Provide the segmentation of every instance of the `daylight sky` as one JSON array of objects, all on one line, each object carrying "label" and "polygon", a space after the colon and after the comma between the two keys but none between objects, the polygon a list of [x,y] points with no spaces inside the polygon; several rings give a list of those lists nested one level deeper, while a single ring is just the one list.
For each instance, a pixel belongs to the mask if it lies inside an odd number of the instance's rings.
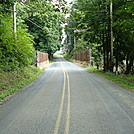
[{"label": "daylight sky", "polygon": [[69,3],[73,1],[71,0],[65,0]]}]

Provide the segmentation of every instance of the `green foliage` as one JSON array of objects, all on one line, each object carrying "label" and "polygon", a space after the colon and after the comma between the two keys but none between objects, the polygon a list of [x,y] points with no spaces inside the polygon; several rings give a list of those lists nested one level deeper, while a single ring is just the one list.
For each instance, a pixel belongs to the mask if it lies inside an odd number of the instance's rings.
[{"label": "green foliage", "polygon": [[33,66],[27,66],[29,67],[20,68],[17,70],[12,71],[8,72],[5,72],[0,69],[0,101],[11,94],[15,93],[13,92],[17,92],[19,91],[25,86],[35,80],[43,71],[44,70],[41,70]]},{"label": "green foliage", "polygon": [[[0,15],[1,13],[5,14],[9,14],[11,12],[13,5],[16,0],[1,0],[0,3]],[[10,9],[10,10],[9,11],[9,9]]]},{"label": "green foliage", "polygon": [[0,3],[0,5],[7,6],[8,6],[8,7],[13,5],[13,3],[17,0],[1,0]]},{"label": "green foliage", "polygon": [[56,51],[60,48],[61,44],[60,45],[61,39],[62,29],[61,24],[64,20],[64,18],[63,13],[62,13],[53,5],[52,5],[51,1],[42,0],[44,1],[42,1],[38,0],[36,1],[37,0],[33,1],[26,3],[27,4],[23,6],[17,5],[21,8],[19,8],[19,12],[23,12],[25,14],[21,15],[21,14],[17,16],[21,19],[25,21],[24,22],[28,27],[29,32],[34,36],[35,45],[34,46],[36,50],[49,53],[49,57],[50,56]]},{"label": "green foliage", "polygon": [[99,67],[97,68],[102,67],[102,56],[99,49],[101,46],[100,44],[94,44],[93,42],[92,47],[92,59],[95,63],[95,66]]},{"label": "green foliage", "polygon": [[85,40],[83,35],[81,35],[81,38],[80,36],[76,43],[74,48],[74,52],[75,50],[77,52],[78,50],[78,52],[86,49],[86,50],[90,48],[91,46],[91,45],[87,43],[89,42]]},{"label": "green foliage", "polygon": [[92,67],[91,69],[91,67],[87,69],[90,70],[96,73],[109,80],[117,84],[126,89],[130,91],[133,91],[134,93],[134,76],[130,75],[123,75],[125,74],[115,75],[114,73],[108,72],[104,72],[101,70],[96,69]]},{"label": "green foliage", "polygon": [[27,33],[26,29],[22,29],[19,27],[17,27],[17,32],[14,36],[12,25],[13,26],[12,22],[10,21],[11,19],[11,17],[9,17],[3,16],[2,20],[2,24],[0,26],[1,31],[0,42],[0,68],[5,71],[8,71],[16,69],[16,68],[25,66],[29,65],[32,61],[33,56],[34,54],[33,41],[33,37],[28,33]]},{"label": "green foliage", "polygon": [[[104,69],[107,70],[111,70],[111,66],[109,62],[110,60],[111,50],[110,46],[111,42],[111,36],[110,38],[111,31],[110,26],[111,28],[110,13],[110,1],[108,0],[81,0],[76,0],[75,3],[72,8],[70,18],[66,21],[69,23],[66,30],[67,32],[68,38],[67,38],[69,43],[67,44],[71,44],[74,49],[74,50],[91,48],[92,46],[94,59],[98,60],[102,60],[98,58],[101,54],[103,57],[104,65]],[[133,71],[134,61],[134,49],[133,45],[134,43],[134,22],[133,12],[134,10],[133,1],[119,0],[114,0],[113,3],[113,24],[112,24],[114,40],[113,39],[114,51],[114,65],[116,65],[116,69],[121,63],[121,66],[124,66],[125,73],[129,74],[130,73],[134,73]],[[81,32],[80,31],[85,30],[87,31],[85,32]],[[98,45],[99,47],[94,46],[94,44]],[[74,40],[76,41],[72,43],[73,39]],[[124,64],[124,61],[126,61],[126,64]],[[74,32],[78,31],[80,32]]]},{"label": "green foliage", "polygon": [[[11,0],[13,1],[6,0],[2,0],[4,1],[0,2],[0,14],[5,14],[9,16],[13,13],[12,10],[14,2],[17,1],[17,25],[24,29],[27,28],[28,30],[34,37],[35,44],[34,45],[35,49],[40,51],[49,53],[50,58],[52,54],[60,48],[61,44],[60,45],[62,30],[61,23],[64,22],[64,15],[63,15],[66,10],[65,5],[66,2],[63,0],[58,1],[58,5],[54,4],[53,5],[51,0],[50,1],[42,0],[44,1],[38,0],[28,0],[23,3],[24,4],[18,3],[22,0]],[[13,19],[9,20],[12,21],[12,20]]]},{"label": "green foliage", "polygon": [[67,53],[63,54],[64,57],[67,61],[72,62],[73,60],[73,53],[68,54],[70,53]]}]

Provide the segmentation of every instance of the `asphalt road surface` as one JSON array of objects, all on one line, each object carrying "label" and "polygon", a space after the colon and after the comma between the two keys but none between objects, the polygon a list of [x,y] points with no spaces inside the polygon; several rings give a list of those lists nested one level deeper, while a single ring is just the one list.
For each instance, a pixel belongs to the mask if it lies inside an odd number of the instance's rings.
[{"label": "asphalt road surface", "polygon": [[28,86],[16,95],[11,98],[11,99],[0,106],[0,134],[134,134],[134,93],[129,92],[96,74],[79,67],[71,63],[66,61],[61,57],[59,56],[51,66],[33,83]]}]

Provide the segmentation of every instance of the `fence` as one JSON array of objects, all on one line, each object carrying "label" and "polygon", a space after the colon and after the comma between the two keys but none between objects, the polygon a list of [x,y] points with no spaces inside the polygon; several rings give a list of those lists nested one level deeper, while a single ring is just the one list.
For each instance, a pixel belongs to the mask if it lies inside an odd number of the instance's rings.
[{"label": "fence", "polygon": [[43,69],[49,62],[48,57],[48,53],[44,53],[44,52],[37,51],[37,67],[40,67],[38,68]]},{"label": "fence", "polygon": [[91,50],[84,50],[86,51],[76,52],[74,54],[74,60],[77,62],[79,62],[83,64],[91,64]]}]

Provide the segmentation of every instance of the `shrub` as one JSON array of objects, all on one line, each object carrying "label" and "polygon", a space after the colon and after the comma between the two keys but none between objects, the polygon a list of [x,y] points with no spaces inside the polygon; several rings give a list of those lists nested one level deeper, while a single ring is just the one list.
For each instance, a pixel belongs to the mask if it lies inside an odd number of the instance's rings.
[{"label": "shrub", "polygon": [[0,68],[5,71],[11,71],[19,67],[19,68],[22,67],[29,65],[31,63],[34,56],[33,38],[27,31],[26,29],[22,29],[21,27],[17,27],[17,31],[16,36],[14,35],[13,30],[13,25],[11,21],[12,20],[11,17],[7,18],[3,16],[2,21],[0,25],[1,32],[0,33]]}]

